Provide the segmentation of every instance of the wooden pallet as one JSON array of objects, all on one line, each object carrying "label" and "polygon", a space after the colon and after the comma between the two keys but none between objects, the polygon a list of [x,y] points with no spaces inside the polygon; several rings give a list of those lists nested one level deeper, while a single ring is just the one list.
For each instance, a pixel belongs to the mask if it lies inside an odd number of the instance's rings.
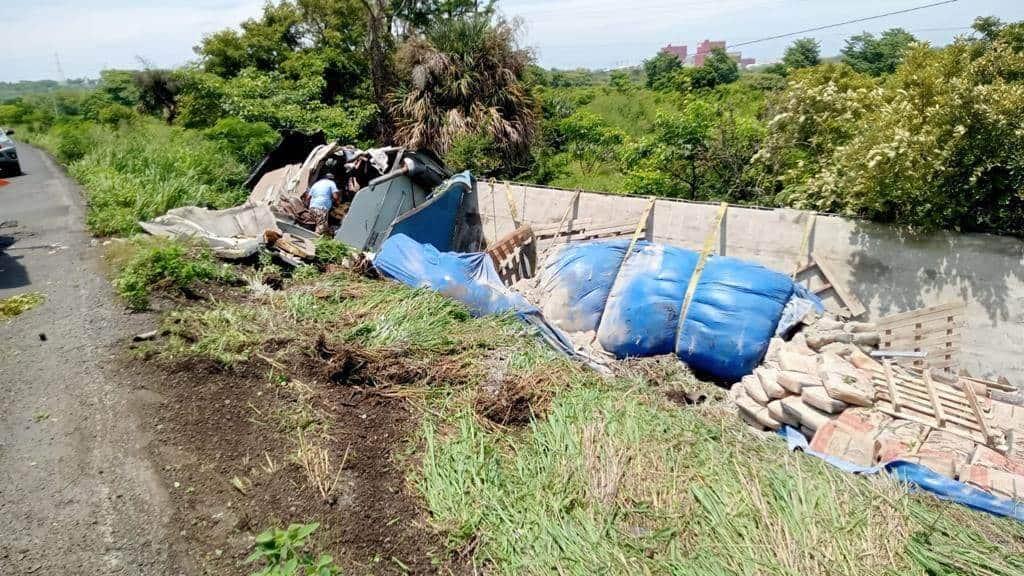
[{"label": "wooden pallet", "polygon": [[876,407],[890,416],[915,422],[984,444],[998,450],[1007,450],[1006,438],[991,428],[985,418],[985,413],[992,408],[985,385],[963,379],[954,379],[947,381],[933,377],[930,370],[917,371],[897,366],[889,359],[873,370],[872,382],[875,389]]},{"label": "wooden pallet", "polygon": [[488,248],[486,252],[491,258],[497,272],[504,284],[510,285],[522,279],[533,277],[536,264],[535,235],[530,225],[523,225],[497,241],[492,247]]},{"label": "wooden pallet", "polygon": [[957,374],[965,313],[963,302],[952,302],[944,304],[910,311],[881,318],[877,323],[881,339],[879,349],[923,352],[927,353],[924,358],[905,358],[896,360],[898,364],[919,369],[927,368],[949,374]]}]

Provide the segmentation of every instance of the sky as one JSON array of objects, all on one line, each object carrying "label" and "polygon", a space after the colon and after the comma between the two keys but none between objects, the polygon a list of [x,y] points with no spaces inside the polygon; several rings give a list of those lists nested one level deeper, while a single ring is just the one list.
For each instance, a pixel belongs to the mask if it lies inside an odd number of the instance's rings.
[{"label": "sky", "polygon": [[[564,68],[608,68],[639,64],[667,43],[694,45],[703,39],[725,40],[732,44],[932,3],[934,0],[501,0],[498,6],[505,15],[522,19],[524,27],[523,43],[535,49],[541,66]],[[0,81],[95,77],[102,68],[139,68],[141,60],[155,67],[174,67],[194,58],[192,48],[205,35],[258,15],[265,0],[178,0],[164,5],[128,0],[12,0],[5,5],[0,32]],[[1024,0],[961,0],[955,3],[808,34],[821,42],[823,55],[837,55],[847,37],[865,31],[877,33],[890,27],[902,27],[934,45],[943,45],[959,34],[965,34],[976,15],[995,15],[1006,21],[1024,20]],[[793,37],[740,46],[744,54],[765,62],[779,59]]]}]

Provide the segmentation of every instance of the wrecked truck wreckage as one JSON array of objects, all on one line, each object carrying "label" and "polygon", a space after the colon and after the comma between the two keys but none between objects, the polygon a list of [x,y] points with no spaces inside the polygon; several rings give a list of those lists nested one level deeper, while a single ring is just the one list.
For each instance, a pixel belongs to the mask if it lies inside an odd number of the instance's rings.
[{"label": "wrecked truck wreckage", "polygon": [[[329,223],[335,239],[369,255],[378,273],[411,286],[430,288],[465,304],[473,315],[513,314],[557,350],[607,374],[619,359],[671,354],[700,376],[729,388],[728,399],[741,419],[757,430],[780,433],[790,445],[852,473],[869,474],[884,472],[944,498],[992,513],[1024,521],[1024,409],[1000,397],[1018,390],[1008,383],[931,370],[916,342],[939,342],[939,333],[953,334],[955,307],[947,305],[861,322],[866,310],[855,295],[845,290],[831,267],[804,246],[808,258],[791,273],[782,273],[749,261],[716,255],[713,247],[727,207],[722,206],[701,251],[650,241],[650,207],[636,223],[603,221],[595,214],[580,216],[577,191],[575,211],[521,220],[509,184],[504,189],[513,231],[498,235],[494,183],[490,184],[491,221],[484,222],[475,178],[468,172],[453,175],[433,153],[393,147],[364,150],[291,134],[261,163],[248,182],[252,192],[244,205],[219,211],[182,207],[141,226],[153,235],[201,237],[220,257],[241,259],[265,247],[295,266],[315,257],[313,221],[308,211],[308,188],[328,171],[338,176],[341,202],[332,210]],[[900,340],[897,335],[909,325],[915,340]],[[815,224],[812,217],[803,236],[805,245]],[[935,351],[949,362],[949,344]],[[486,238],[482,228],[490,223],[495,231]]]}]

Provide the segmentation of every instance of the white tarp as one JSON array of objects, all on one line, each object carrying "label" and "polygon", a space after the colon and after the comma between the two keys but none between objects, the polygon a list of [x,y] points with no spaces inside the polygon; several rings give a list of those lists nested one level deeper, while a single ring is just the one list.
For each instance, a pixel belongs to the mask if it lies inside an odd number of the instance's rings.
[{"label": "white tarp", "polygon": [[264,233],[268,229],[280,232],[274,215],[268,206],[246,204],[222,210],[211,210],[191,206],[173,209],[149,222],[140,222],[140,226],[151,235],[175,238],[198,238],[204,240],[217,256],[228,259],[244,258],[255,254],[263,243]]}]

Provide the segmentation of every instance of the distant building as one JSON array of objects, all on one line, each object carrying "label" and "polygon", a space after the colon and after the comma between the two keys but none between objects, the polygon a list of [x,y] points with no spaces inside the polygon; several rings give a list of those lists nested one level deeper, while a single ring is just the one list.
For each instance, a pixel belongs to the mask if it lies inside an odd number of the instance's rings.
[{"label": "distant building", "polygon": [[[706,59],[714,49],[726,49],[727,45],[726,41],[711,41],[706,39],[698,44],[696,52],[693,57],[693,66],[698,67],[703,66]],[[741,52],[728,52],[728,55],[743,68],[756,64],[756,60],[752,58],[743,58]]]},{"label": "distant building", "polygon": [[668,44],[660,50],[663,53],[675,55],[682,63],[686,63],[688,56],[688,46],[684,45],[676,46],[677,45]]}]

